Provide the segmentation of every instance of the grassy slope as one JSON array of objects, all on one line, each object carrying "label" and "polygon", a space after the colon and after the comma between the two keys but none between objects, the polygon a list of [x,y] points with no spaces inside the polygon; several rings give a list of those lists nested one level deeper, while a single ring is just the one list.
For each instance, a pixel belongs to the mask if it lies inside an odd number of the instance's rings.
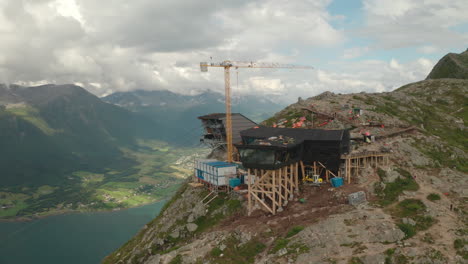
[{"label": "grassy slope", "polygon": [[419,142],[416,146],[424,153],[442,166],[458,169],[463,172],[468,172],[468,166],[463,156],[456,154],[460,151],[468,153],[468,140],[464,126],[468,121],[468,112],[467,108],[468,104],[468,80],[443,79],[438,80],[429,80],[406,85],[391,93],[385,95],[367,96],[364,98],[364,102],[376,106],[375,111],[387,114],[398,118],[418,127],[422,128],[425,134],[439,137],[444,144],[436,147],[425,142]]}]

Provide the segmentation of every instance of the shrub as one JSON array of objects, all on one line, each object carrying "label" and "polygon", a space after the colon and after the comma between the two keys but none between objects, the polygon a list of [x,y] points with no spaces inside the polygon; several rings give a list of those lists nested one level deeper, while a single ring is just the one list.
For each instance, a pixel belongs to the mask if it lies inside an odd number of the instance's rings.
[{"label": "shrub", "polygon": [[427,230],[431,226],[437,221],[430,216],[425,215],[426,206],[420,200],[416,199],[406,199],[398,204],[392,211],[392,215],[393,215],[399,218],[404,218],[408,217],[414,220],[416,224],[414,226],[409,224],[400,223],[398,226],[405,234],[405,239],[409,238],[415,235],[417,231]]},{"label": "shrub", "polygon": [[213,257],[218,257],[222,254],[222,250],[220,248],[216,247],[212,249],[211,254]]},{"label": "shrub", "polygon": [[291,228],[287,234],[286,238],[287,237],[288,238],[293,236],[302,231],[305,228],[302,226],[295,226]]},{"label": "shrub", "polygon": [[401,230],[405,233],[405,239],[407,239],[413,237],[416,233],[417,232],[415,228],[416,227],[409,224],[405,224],[401,223],[397,225],[400,229]]},{"label": "shrub", "polygon": [[[379,204],[383,206],[389,205],[396,201],[399,195],[405,191],[415,191],[419,189],[419,186],[408,171],[398,168],[397,170],[403,177],[397,178],[394,182],[386,184],[384,189],[380,188],[377,184],[376,192],[378,192],[379,200]],[[383,177],[384,170],[378,175]]]},{"label": "shrub", "polygon": [[432,193],[428,195],[427,198],[428,200],[433,201],[439,200],[441,199],[440,195],[439,195],[435,193]]},{"label": "shrub", "polygon": [[468,240],[460,239],[456,239],[454,242],[454,248],[457,250],[464,248],[464,246],[468,244]]},{"label": "shrub", "polygon": [[168,263],[171,264],[182,264],[182,257],[181,255],[177,255]]},{"label": "shrub", "polygon": [[278,238],[275,243],[275,246],[271,249],[270,253],[275,253],[279,251],[279,250],[284,248],[288,245],[289,241],[288,239],[284,238]]}]

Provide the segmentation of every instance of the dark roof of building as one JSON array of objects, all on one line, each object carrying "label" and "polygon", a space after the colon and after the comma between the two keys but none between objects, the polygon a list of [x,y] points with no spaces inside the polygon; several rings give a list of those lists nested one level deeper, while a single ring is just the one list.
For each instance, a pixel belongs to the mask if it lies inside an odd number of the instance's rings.
[{"label": "dark roof of building", "polygon": [[241,131],[241,136],[256,139],[247,145],[251,146],[253,145],[262,146],[283,147],[290,148],[303,143],[305,141],[339,141],[343,140],[345,130],[333,130],[311,129],[289,128],[258,127],[260,128],[253,128]]}]

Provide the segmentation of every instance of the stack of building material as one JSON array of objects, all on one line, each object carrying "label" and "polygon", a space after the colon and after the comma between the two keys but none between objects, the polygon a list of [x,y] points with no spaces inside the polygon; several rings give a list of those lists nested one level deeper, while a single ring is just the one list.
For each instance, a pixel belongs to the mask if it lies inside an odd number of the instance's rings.
[{"label": "stack of building material", "polygon": [[232,163],[214,160],[197,160],[195,163],[195,176],[199,179],[207,183],[217,186],[223,186],[229,184],[229,178],[237,177],[237,165]]}]

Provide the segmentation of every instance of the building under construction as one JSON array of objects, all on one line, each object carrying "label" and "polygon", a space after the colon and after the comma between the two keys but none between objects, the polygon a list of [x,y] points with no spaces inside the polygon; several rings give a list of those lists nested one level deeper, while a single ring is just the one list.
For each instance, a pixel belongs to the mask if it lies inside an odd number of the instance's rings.
[{"label": "building under construction", "polygon": [[332,130],[310,129],[276,128],[268,127],[260,127],[241,131],[242,143],[235,145],[239,151],[241,160],[245,168],[258,169],[276,169],[296,163],[301,161],[305,165],[311,165],[315,162],[319,162],[333,172],[337,174],[339,169],[341,155],[349,153],[350,135],[348,130]]},{"label": "building under construction", "polygon": [[248,203],[249,214],[253,209],[253,203],[257,204],[273,214],[282,210],[299,190],[299,181],[310,173],[318,177],[323,177],[324,181],[328,181],[329,177],[338,177],[341,161],[341,156],[349,152],[350,140],[349,130],[328,130],[260,127],[246,130],[241,132],[242,143],[235,145],[240,154],[240,159],[244,168],[248,171]]},{"label": "building under construction", "polygon": [[[319,184],[337,181],[351,183],[351,176],[356,177],[361,169],[369,165],[375,167],[380,164],[386,163],[387,153],[374,152],[350,153],[350,134],[348,130],[299,129],[287,128],[260,127],[256,126],[239,132],[239,141],[235,146],[239,153],[239,159],[242,164],[243,170],[228,174],[211,173],[206,167],[213,166],[217,167],[238,166],[230,163],[217,163],[213,160],[208,160],[207,164],[198,167],[195,177],[213,190],[227,190],[242,183],[247,184],[248,196],[248,208],[250,214],[255,208],[261,207],[273,214],[279,212],[298,194],[300,182],[306,181],[315,184]],[[222,181],[207,181],[203,174],[215,175],[209,177],[216,178],[222,177]],[[236,181],[237,178],[244,181]]]},{"label": "building under construction", "polygon": [[[214,113],[198,117],[202,122],[204,133],[200,140],[202,142],[210,146],[211,148],[216,149],[221,147],[225,149],[227,141],[226,134],[226,113]],[[240,132],[247,129],[257,126],[257,124],[248,118],[243,115],[239,113],[232,113],[232,141],[235,143],[241,142],[241,137]]]}]

